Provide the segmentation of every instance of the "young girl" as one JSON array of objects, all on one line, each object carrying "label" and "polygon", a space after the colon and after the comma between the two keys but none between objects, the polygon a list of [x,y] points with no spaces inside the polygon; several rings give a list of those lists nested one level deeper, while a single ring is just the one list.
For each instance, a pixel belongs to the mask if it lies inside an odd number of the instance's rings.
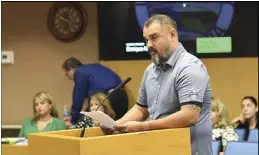
[{"label": "young girl", "polygon": [[[111,106],[109,99],[106,99],[102,104],[99,108],[99,106],[104,99],[105,99],[107,95],[103,93],[95,93],[97,94],[93,94],[90,98],[89,104],[88,111],[96,111],[96,109],[99,111],[101,111],[108,115],[112,118],[115,119],[116,117],[116,115]],[[67,121],[66,124],[67,127],[71,129],[71,128],[75,128],[90,127],[99,126],[98,122],[95,122],[89,117],[81,114],[80,117],[81,117],[76,124],[72,125],[71,123]],[[84,104],[88,104],[86,99],[86,103]],[[83,107],[85,107],[84,105]]]},{"label": "young girl", "polygon": [[66,129],[66,127],[63,120],[58,119],[58,113],[53,102],[52,96],[49,93],[45,92],[39,92],[34,96],[33,101],[33,118],[23,120],[23,124],[19,134],[19,137],[26,137],[31,133],[43,132],[61,130]]}]

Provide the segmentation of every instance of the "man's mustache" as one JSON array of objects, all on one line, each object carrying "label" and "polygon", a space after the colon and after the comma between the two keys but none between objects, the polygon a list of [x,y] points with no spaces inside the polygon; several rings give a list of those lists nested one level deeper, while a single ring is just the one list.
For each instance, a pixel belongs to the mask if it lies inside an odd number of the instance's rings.
[{"label": "man's mustache", "polygon": [[148,53],[151,54],[151,52],[157,52],[157,50],[151,47],[151,48],[148,49]]}]

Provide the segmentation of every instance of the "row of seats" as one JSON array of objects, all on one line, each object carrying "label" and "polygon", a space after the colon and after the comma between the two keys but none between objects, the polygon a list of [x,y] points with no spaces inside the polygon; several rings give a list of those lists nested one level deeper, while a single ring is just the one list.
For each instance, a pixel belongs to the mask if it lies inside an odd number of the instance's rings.
[{"label": "row of seats", "polygon": [[[258,129],[252,129],[254,130],[250,130],[248,137],[248,140],[246,141],[251,142],[258,142]],[[244,141],[245,137],[246,130],[244,129],[235,129],[236,134],[237,132],[238,137],[238,141]]]},{"label": "row of seats", "polygon": [[[258,155],[258,143],[256,142],[248,142],[242,141],[244,142],[238,141],[239,142],[230,141],[232,142],[228,142],[226,148],[224,152],[224,155]],[[219,155],[220,149],[220,141],[213,141],[212,144],[213,155]]]},{"label": "row of seats", "polygon": [[[237,142],[231,141],[228,142],[226,148],[224,152],[224,155],[258,155],[258,129],[256,129],[250,130],[247,141],[244,141],[245,137],[246,130],[244,129],[235,129],[235,131],[237,134],[239,138]],[[220,151],[221,145],[221,141],[213,141],[212,144],[213,155],[218,155]]]}]

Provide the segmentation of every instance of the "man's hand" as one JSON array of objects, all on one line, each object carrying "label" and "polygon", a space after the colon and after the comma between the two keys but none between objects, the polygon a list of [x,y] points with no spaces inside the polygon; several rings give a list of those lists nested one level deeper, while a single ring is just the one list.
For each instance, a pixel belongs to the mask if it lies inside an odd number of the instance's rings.
[{"label": "man's hand", "polygon": [[71,121],[71,116],[66,116],[62,119],[65,121]]},{"label": "man's hand", "polygon": [[125,123],[121,125],[116,126],[115,128],[117,132],[122,133],[136,132],[145,131],[149,130],[149,127],[148,122],[143,122],[131,121],[126,123]]},{"label": "man's hand", "polygon": [[100,124],[100,127],[104,134],[105,135],[111,135],[115,133],[115,129],[108,128]]},{"label": "man's hand", "polygon": [[73,124],[69,121],[64,121],[65,126],[67,127],[71,127]]},{"label": "man's hand", "polygon": [[63,119],[66,127],[68,127],[72,126],[72,123],[69,121],[71,121],[71,117],[69,116],[65,116]]}]

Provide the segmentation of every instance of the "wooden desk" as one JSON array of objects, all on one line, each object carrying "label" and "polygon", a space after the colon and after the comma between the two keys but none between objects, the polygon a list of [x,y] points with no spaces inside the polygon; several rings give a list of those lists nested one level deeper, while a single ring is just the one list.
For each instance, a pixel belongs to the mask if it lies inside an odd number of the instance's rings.
[{"label": "wooden desk", "polygon": [[2,155],[28,155],[28,148],[27,146],[17,145],[9,145],[3,144],[1,145],[2,153],[1,151]]}]

